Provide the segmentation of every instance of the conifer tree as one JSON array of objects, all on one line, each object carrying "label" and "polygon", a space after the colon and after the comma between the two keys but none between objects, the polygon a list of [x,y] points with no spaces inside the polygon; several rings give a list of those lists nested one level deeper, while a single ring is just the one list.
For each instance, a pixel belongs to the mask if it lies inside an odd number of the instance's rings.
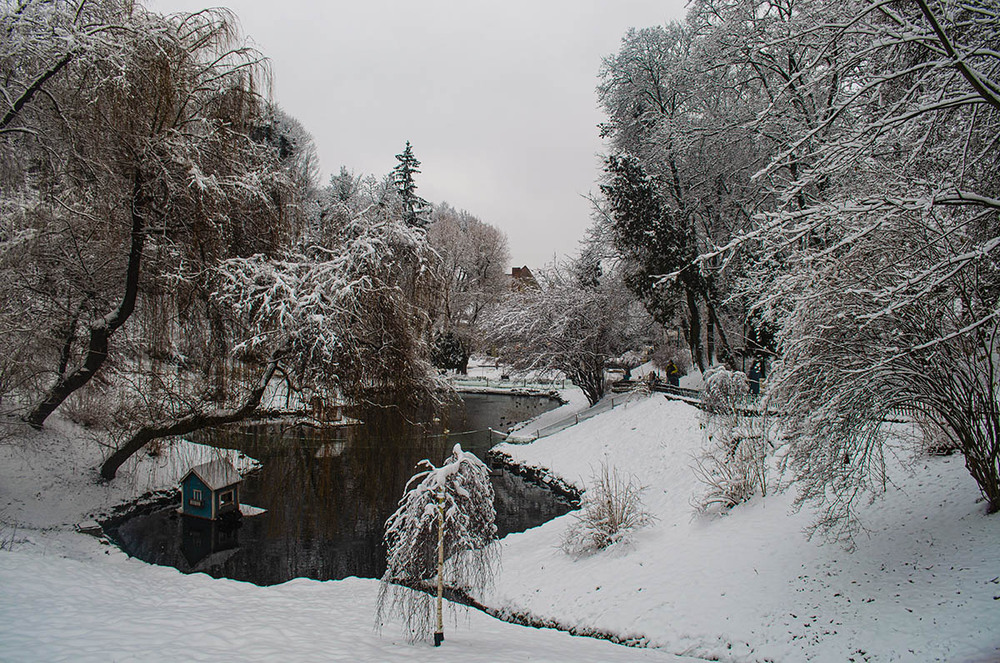
[{"label": "conifer tree", "polygon": [[419,167],[422,163],[414,156],[411,144],[407,141],[403,152],[394,156],[399,162],[393,170],[393,181],[400,196],[405,221],[409,225],[421,228],[426,228],[428,224],[427,212],[430,204],[416,194],[417,185],[414,180],[414,175],[420,172]]},{"label": "conifer tree", "polygon": [[[690,221],[667,204],[659,193],[656,180],[647,174],[639,160],[633,156],[625,154],[607,157],[605,168],[608,181],[600,187],[608,203],[614,246],[625,260],[623,277],[630,290],[645,306],[652,317],[662,325],[669,325],[677,312],[677,305],[682,298],[686,301],[688,316],[688,337],[693,359],[704,371],[711,357],[706,358],[702,340],[701,314],[698,302],[704,295],[707,285],[693,261],[697,253],[695,233]],[[660,285],[661,277],[673,273],[677,274],[672,287]]]}]

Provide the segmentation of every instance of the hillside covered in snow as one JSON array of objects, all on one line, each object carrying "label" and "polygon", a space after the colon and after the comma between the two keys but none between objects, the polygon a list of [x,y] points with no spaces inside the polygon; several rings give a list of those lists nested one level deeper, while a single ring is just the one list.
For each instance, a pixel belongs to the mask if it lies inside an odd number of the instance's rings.
[{"label": "hillside covered in snow", "polygon": [[325,582],[302,579],[268,588],[143,564],[93,537],[74,531],[74,525],[155,486],[168,487],[181,467],[202,457],[207,449],[181,442],[156,458],[145,456],[128,469],[132,478],[101,487],[79,470],[100,448],[66,423],[44,433],[25,431],[17,446],[0,446],[0,496],[3,506],[0,625],[5,660],[170,660],[197,650],[194,658],[264,660],[280,654],[288,660],[674,660],[674,656],[727,661],[991,661],[1000,656],[997,546],[1000,541],[1000,520],[988,515],[960,457],[915,457],[911,443],[900,438],[887,492],[859,515],[865,528],[853,551],[803,535],[813,513],[790,510],[794,487],[737,507],[724,516],[701,515],[691,506],[702,489],[690,466],[704,441],[698,409],[656,395],[641,397],[531,444],[502,446],[507,454],[583,488],[602,462],[638,477],[645,488],[644,503],[656,520],[631,540],[589,556],[573,557],[559,547],[574,513],[501,541],[503,565],[495,589],[477,598],[496,615],[629,643],[637,648],[504,623],[473,610],[451,627],[441,650],[407,643],[393,624],[376,634],[371,625],[377,581],[361,579]]}]

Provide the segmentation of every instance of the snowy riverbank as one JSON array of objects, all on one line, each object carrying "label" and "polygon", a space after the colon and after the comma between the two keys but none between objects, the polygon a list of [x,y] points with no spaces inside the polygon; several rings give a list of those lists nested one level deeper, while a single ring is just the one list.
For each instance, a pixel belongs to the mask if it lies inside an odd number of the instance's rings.
[{"label": "snowy riverbank", "polygon": [[301,579],[268,588],[143,564],[95,538],[74,531],[74,527],[142,494],[171,487],[183,470],[214,451],[183,443],[164,448],[156,458],[144,454],[112,484],[94,483],[102,447],[83,430],[56,419],[43,434],[23,429],[0,447],[0,639],[3,660],[220,660],[306,660],[603,661],[676,660],[674,654],[725,661],[994,661],[1000,658],[1000,518],[987,516],[959,456],[920,459],[912,473],[894,466],[889,494],[861,514],[869,530],[853,553],[803,537],[810,513],[790,513],[791,494],[775,494],[743,506],[721,519],[694,515],[690,502],[700,489],[689,466],[702,441],[697,409],[659,397],[634,397],[628,403],[532,444],[502,445],[503,453],[581,487],[602,461],[637,475],[646,486],[645,503],[658,520],[628,545],[576,560],[558,549],[572,514],[503,541],[503,566],[496,588],[480,599],[492,609],[583,632],[603,634],[646,646],[640,649],[503,623],[471,610],[451,629],[441,650],[407,643],[394,623],[378,634],[371,629],[377,581],[358,579],[324,582]]},{"label": "snowy riverbank", "polygon": [[325,582],[300,579],[269,588],[151,565],[132,559],[103,540],[76,531],[76,525],[111,514],[115,508],[147,494],[151,499],[173,489],[181,475],[190,467],[223,452],[244,470],[254,465],[251,459],[184,442],[164,446],[156,457],[143,453],[123,468],[115,482],[101,484],[96,481],[102,446],[84,430],[54,416],[43,433],[11,424],[14,433],[0,447],[0,661],[206,660],[285,661],[583,661],[663,661],[676,659],[660,651],[634,651],[608,642],[504,623],[479,612],[459,607],[457,623],[446,627],[447,639],[442,649],[406,642],[399,623],[388,623],[380,634],[373,630],[377,580],[355,578]]},{"label": "snowy riverbank", "polygon": [[[703,443],[697,409],[656,396],[641,399],[528,445],[503,445],[498,449],[523,464],[542,468],[577,486],[584,486],[601,461],[636,475],[646,487],[645,504],[658,521],[636,535],[633,545],[574,560],[558,547],[573,514],[504,540],[504,569],[496,589],[482,598],[489,605],[567,627],[603,632],[671,652],[725,661],[1000,661],[1000,516],[988,516],[960,456],[918,459],[908,468],[893,461],[888,494],[860,514],[868,530],[852,554],[840,546],[807,540],[802,532],[813,516],[806,510],[793,514],[790,491],[742,505],[723,518],[696,515],[690,503],[701,489],[689,465]],[[912,457],[908,449],[900,448],[901,458]]]}]

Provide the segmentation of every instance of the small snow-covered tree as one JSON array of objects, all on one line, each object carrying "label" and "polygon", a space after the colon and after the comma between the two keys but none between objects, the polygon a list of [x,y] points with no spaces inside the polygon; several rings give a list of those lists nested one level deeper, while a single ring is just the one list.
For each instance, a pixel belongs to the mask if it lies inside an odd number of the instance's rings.
[{"label": "small snow-covered tree", "polygon": [[[402,617],[409,636],[415,641],[433,631],[435,647],[443,641],[443,593],[446,575],[449,587],[465,590],[485,588],[492,584],[500,553],[499,547],[491,544],[496,540],[494,493],[487,466],[479,459],[456,444],[450,457],[438,468],[425,459],[417,466],[425,468],[411,479],[397,510],[386,522],[387,567],[382,579],[377,603],[376,626],[380,628],[388,614],[396,613]],[[436,589],[435,601],[428,591]]]},{"label": "small snow-covered tree", "polygon": [[732,418],[737,415],[741,407],[746,407],[749,394],[749,382],[745,373],[738,371],[731,371],[722,366],[714,366],[704,373],[703,379],[705,386],[702,392],[701,401],[702,405],[708,412]]}]

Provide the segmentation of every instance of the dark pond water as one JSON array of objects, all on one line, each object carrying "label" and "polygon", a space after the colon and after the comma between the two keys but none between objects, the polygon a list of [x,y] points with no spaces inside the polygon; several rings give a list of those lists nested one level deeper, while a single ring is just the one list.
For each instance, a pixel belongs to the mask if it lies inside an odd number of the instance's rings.
[{"label": "dark pond water", "polygon": [[[177,515],[175,504],[145,513],[136,513],[105,527],[108,534],[125,552],[151,563],[173,566],[184,572],[202,572],[268,586],[297,577],[336,579],[352,576],[380,577],[384,571],[383,524],[394,509],[419,460],[426,458],[440,465],[456,442],[483,458],[491,443],[487,428],[504,429],[558,405],[548,398],[494,395],[465,395],[463,403],[452,407],[429,424],[418,424],[393,409],[355,413],[365,424],[326,430],[272,425],[213,432],[210,438],[199,440],[221,447],[236,448],[261,461],[264,467],[244,478],[240,501],[267,509],[266,514],[242,519],[235,526]],[[496,493],[497,524],[500,536],[537,526],[572,509],[570,505],[553,494],[503,470],[494,470],[493,482]]]}]

